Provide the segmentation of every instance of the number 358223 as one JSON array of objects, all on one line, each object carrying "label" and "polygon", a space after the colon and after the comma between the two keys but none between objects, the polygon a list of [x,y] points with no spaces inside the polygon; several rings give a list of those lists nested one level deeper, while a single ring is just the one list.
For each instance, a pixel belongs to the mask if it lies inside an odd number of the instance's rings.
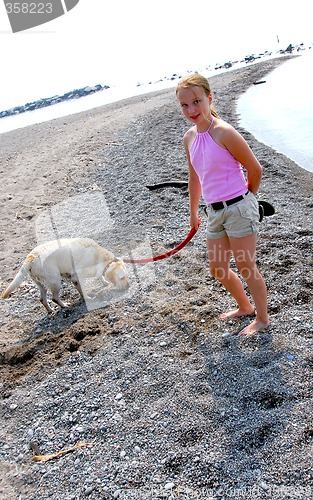
[{"label": "number 358223", "polygon": [[46,3],[22,2],[21,3],[17,2],[12,3],[8,2],[5,2],[6,10],[8,14],[46,14],[50,14],[53,10],[53,6],[51,2]]}]

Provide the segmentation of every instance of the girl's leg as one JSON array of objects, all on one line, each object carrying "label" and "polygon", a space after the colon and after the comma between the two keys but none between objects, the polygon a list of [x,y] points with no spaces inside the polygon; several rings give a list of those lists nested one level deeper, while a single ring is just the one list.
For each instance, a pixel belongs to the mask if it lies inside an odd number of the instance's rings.
[{"label": "girl's leg", "polygon": [[221,282],[223,285],[231,294],[237,302],[238,308],[234,310],[223,313],[220,317],[224,319],[239,316],[246,316],[254,314],[254,307],[250,302],[245,292],[241,281],[237,274],[230,269],[230,265],[231,247],[229,238],[226,236],[218,239],[208,239],[208,257],[211,275]]},{"label": "girl's leg", "polygon": [[235,258],[237,267],[241,275],[246,282],[248,286],[256,307],[256,317],[254,321],[240,332],[240,335],[245,336],[251,335],[265,328],[269,325],[268,309],[267,304],[267,290],[265,282],[256,265],[256,233],[245,237],[237,238],[230,237],[229,240],[231,249]]}]

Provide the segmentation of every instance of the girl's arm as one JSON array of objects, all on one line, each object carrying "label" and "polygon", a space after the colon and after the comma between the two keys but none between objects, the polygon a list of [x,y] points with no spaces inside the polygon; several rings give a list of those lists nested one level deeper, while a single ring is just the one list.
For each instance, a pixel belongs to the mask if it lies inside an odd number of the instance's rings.
[{"label": "girl's arm", "polygon": [[193,167],[191,163],[188,145],[189,140],[188,139],[187,133],[184,137],[184,146],[187,158],[189,170],[189,175],[188,182],[189,192],[190,214],[190,227],[198,230],[200,223],[200,219],[198,213],[198,208],[201,195],[201,187],[200,182],[198,176]]},{"label": "girl's arm", "polygon": [[257,193],[261,182],[262,174],[262,167],[247,143],[241,134],[228,124],[226,124],[221,135],[221,143],[241,164],[247,170],[247,186],[248,190],[255,194]]}]

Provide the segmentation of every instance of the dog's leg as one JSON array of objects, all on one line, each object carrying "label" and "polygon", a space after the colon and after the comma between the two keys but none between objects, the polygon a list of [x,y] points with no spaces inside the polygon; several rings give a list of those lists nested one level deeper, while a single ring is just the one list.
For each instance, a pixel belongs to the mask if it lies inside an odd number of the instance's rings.
[{"label": "dog's leg", "polygon": [[52,293],[52,301],[57,304],[62,308],[66,308],[67,306],[67,304],[62,301],[59,296],[59,294],[60,288],[56,288],[52,287],[51,289]]},{"label": "dog's leg", "polygon": [[59,294],[59,293],[61,289],[61,277],[55,278],[57,277],[55,277],[53,282],[49,284],[49,287],[51,291],[52,295],[52,301],[58,305],[62,308],[66,308],[68,306],[60,299]]},{"label": "dog's leg", "polygon": [[82,298],[83,296],[83,292],[80,285],[78,278],[76,274],[74,274],[71,276],[71,280],[73,284],[81,296]]},{"label": "dog's leg", "polygon": [[52,292],[52,301],[57,304],[62,308],[65,308],[69,306],[61,300],[59,296],[58,292]]},{"label": "dog's leg", "polygon": [[39,287],[40,293],[40,301],[49,313],[52,313],[53,311],[53,310],[49,305],[47,301],[47,290],[42,284],[37,281],[36,282],[37,286]]}]

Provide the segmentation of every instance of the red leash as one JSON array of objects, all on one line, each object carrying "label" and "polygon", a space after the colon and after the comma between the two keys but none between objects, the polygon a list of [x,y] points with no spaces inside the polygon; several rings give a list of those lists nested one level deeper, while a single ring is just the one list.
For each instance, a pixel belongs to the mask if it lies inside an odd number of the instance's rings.
[{"label": "red leash", "polygon": [[175,254],[188,244],[191,239],[193,238],[197,231],[197,229],[193,228],[192,228],[184,240],[174,248],[163,254],[151,257],[152,258],[131,259],[123,258],[122,260],[127,263],[138,263],[143,264],[155,261],[164,259],[171,256]]}]

